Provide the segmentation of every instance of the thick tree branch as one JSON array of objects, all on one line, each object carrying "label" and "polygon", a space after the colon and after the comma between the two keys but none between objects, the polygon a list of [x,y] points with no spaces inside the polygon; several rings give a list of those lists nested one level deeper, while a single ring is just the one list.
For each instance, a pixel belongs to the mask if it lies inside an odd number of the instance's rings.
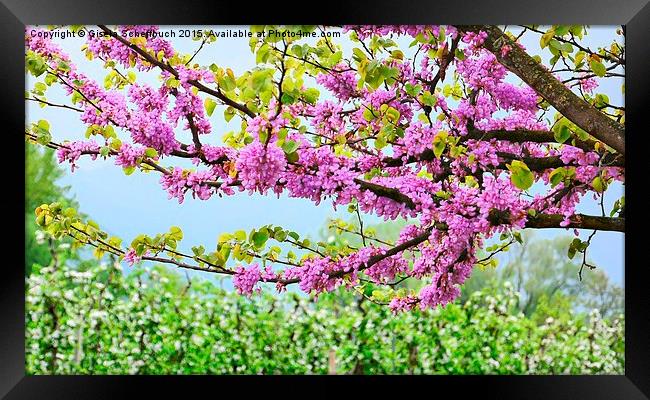
[{"label": "thick tree branch", "polygon": [[[457,28],[465,32],[475,32],[484,31],[488,35],[483,45],[495,55],[498,61],[515,74],[539,94],[563,115],[591,135],[613,148],[621,154],[625,155],[625,130],[623,126],[612,119],[608,117],[574,93],[557,79],[541,64],[536,61],[496,26],[476,25],[462,25]],[[502,53],[503,46],[509,46],[510,50]]]},{"label": "thick tree branch", "polygon": [[[520,129],[510,130],[495,130],[485,131],[477,129],[470,129],[469,133],[461,138],[461,143],[470,140],[501,140],[516,143],[557,143],[553,131]],[[397,167],[407,164],[422,161],[430,161],[436,158],[432,149],[428,149],[416,156],[411,156],[405,161],[398,157],[385,157],[382,161],[385,166],[390,167]],[[596,141],[591,139],[583,140],[577,138],[563,144],[579,148],[587,152],[595,150]],[[549,161],[548,164],[543,163],[537,163],[538,169],[555,168],[563,165],[557,156],[553,161]],[[613,161],[615,166],[624,167],[624,157],[618,153],[616,156],[608,155],[608,160]],[[514,160],[515,156],[510,157]],[[550,165],[545,168],[544,165]]]},{"label": "thick tree branch", "polygon": [[[528,166],[530,170],[540,172],[549,169],[553,169],[565,166],[576,166],[576,164],[566,163],[558,156],[538,157],[520,157],[513,154],[502,152],[497,152],[498,156],[507,160],[508,161],[517,160],[521,160]],[[612,167],[624,167],[624,162],[614,154],[608,153],[602,158],[602,165]],[[502,163],[498,168],[506,168],[506,163]]]},{"label": "thick tree branch", "polygon": [[[477,129],[471,129],[468,134],[462,139],[467,140],[471,139],[478,140],[490,140],[494,139],[498,140],[509,141],[515,143],[557,143],[554,132],[545,130],[528,130],[524,129],[506,130],[496,130],[484,131]],[[583,140],[576,138],[574,140],[565,142],[564,145],[568,145],[579,148],[587,152],[595,150],[596,141],[591,139]]]},{"label": "thick tree branch", "polygon": [[403,204],[412,209],[415,208],[415,205],[411,199],[396,189],[387,187],[377,184],[361,180],[362,179],[355,179],[354,182],[360,185],[361,189],[370,191],[374,193],[379,196],[389,198]]},{"label": "thick tree branch", "polygon": [[596,216],[580,214],[572,215],[570,224],[565,227],[561,227],[560,224],[564,219],[564,215],[554,214],[539,214],[535,217],[529,217],[525,228],[571,228],[586,229],[604,231],[608,231],[625,232],[625,218]]}]

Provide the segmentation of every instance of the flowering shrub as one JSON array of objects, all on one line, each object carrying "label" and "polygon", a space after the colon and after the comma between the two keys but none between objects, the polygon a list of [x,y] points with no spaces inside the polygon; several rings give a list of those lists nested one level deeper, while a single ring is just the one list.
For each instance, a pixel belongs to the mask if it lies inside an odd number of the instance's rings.
[{"label": "flowering shrub", "polygon": [[[195,278],[187,281],[178,274],[161,267],[138,269],[127,275],[122,274],[119,263],[91,263],[79,268],[55,264],[42,268],[28,279],[26,297],[26,368],[28,374],[321,374],[329,373],[386,374],[623,374],[624,330],[622,315],[610,321],[602,319],[598,313],[577,314],[566,309],[555,310],[553,316],[541,314],[527,318],[516,309],[517,293],[508,284],[496,291],[475,292],[463,306],[455,302],[444,308],[393,315],[390,310],[343,291],[323,295],[315,304],[304,296],[283,296],[279,299],[267,294],[250,299],[219,288],[214,282]],[[330,352],[334,354],[334,364],[330,363]]]},{"label": "flowering shrub", "polygon": [[[595,93],[599,79],[620,77],[624,62],[624,48],[614,39],[610,47],[593,51],[577,43],[588,33],[584,26],[525,27],[518,37],[495,26],[347,26],[342,29],[354,47],[350,55],[327,37],[311,42],[295,36],[259,35],[263,31],[283,32],[297,27],[254,27],[250,47],[256,59],[256,67],[237,76],[227,66],[192,63],[195,55],[179,53],[167,39],[135,35],[159,27],[97,26],[103,35],[88,35],[81,52],[110,70],[102,86],[82,72],[69,54],[35,27],[26,29],[26,69],[38,79],[28,98],[48,106],[44,93],[53,85],[63,87],[72,105],[61,107],[61,112],[78,112],[87,129],[88,141],[55,141],[48,121],[33,121],[25,133],[27,140],[58,149],[59,161],[75,167],[80,156],[111,159],[128,174],[138,170],[159,172],[162,189],[182,203],[189,191],[198,200],[255,193],[281,195],[353,208],[354,212],[378,215],[384,219],[411,218],[415,224],[406,228],[401,243],[367,242],[363,230],[364,247],[341,249],[310,241],[282,227],[265,226],[248,233],[243,231],[222,234],[216,249],[193,247],[191,254],[177,247],[183,235],[177,226],[158,236],[141,235],[128,245],[58,204],[45,204],[36,210],[37,222],[53,237],[71,236],[76,242],[94,247],[99,257],[108,252],[128,262],[155,261],[234,277],[237,292],[249,295],[263,282],[273,283],[280,292],[293,283],[306,293],[319,294],[341,287],[352,289],[362,278],[389,287],[394,279],[413,276],[427,283],[419,292],[392,293],[383,301],[395,311],[433,308],[453,302],[478,260],[477,251],[487,239],[500,234],[503,248],[522,237],[517,232],[524,228],[555,228],[624,231],[624,198],[598,217],[575,212],[584,195],[602,199],[612,182],[624,182],[624,108],[609,103],[607,96]],[[239,122],[239,129],[224,134],[221,145],[207,144],[205,139],[219,133],[211,118],[218,109],[225,121]],[[542,65],[539,55],[531,56],[518,40],[524,35],[541,35],[539,52],[550,51],[550,65]],[[568,254],[571,258],[580,252],[584,263],[592,235],[586,241],[576,237]],[[161,83],[154,87],[138,81],[138,74],[156,77]],[[181,159],[190,159],[197,168],[184,168],[176,164]],[[214,38],[208,32],[199,38],[207,49]],[[282,250],[279,244],[295,246],[302,254]],[[395,40],[407,40],[412,46],[400,48]]]}]

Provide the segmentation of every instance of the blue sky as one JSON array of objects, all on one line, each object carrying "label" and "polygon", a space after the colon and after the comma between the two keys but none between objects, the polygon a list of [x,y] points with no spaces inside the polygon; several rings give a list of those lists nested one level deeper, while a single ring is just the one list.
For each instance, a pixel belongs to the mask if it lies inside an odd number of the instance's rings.
[{"label": "blue sky", "polygon": [[[184,233],[183,247],[188,250],[190,246],[202,244],[208,249],[214,248],[219,234],[240,229],[248,230],[267,224],[278,225],[315,238],[327,219],[335,214],[330,203],[324,202],[316,206],[308,200],[269,196],[249,196],[245,193],[223,198],[213,197],[209,201],[194,200],[189,194],[180,206],[176,199],[168,199],[159,182],[159,174],[137,172],[127,177],[112,161],[82,159],[75,173],[68,173],[59,183],[71,186],[71,191],[79,202],[82,210],[111,234],[119,236],[127,243],[140,233],[153,234],[167,231],[172,224],[181,227]],[[231,67],[236,75],[255,66],[255,58],[250,50],[247,39],[223,38],[204,48],[194,61],[202,65],[214,63],[223,67]],[[624,269],[624,237],[622,233],[600,232],[594,238],[588,254],[595,264],[606,271],[615,282],[622,284]],[[83,139],[86,128],[74,112],[51,107],[41,108],[33,102],[27,102],[27,123],[46,118],[50,123],[54,141]],[[100,60],[88,61],[79,50],[84,41],[80,39],[56,40],[84,73],[101,83],[106,73]],[[205,142],[218,144],[223,133],[234,129],[239,123],[237,118],[226,124],[218,107],[211,118],[213,132]],[[592,27],[586,43],[593,48],[610,41],[614,34],[615,27]],[[624,104],[620,88],[622,80],[610,78],[601,82],[600,91],[607,94],[613,104]],[[176,49],[184,53],[193,53],[199,43],[188,39],[170,39]],[[577,211],[600,216],[600,210],[597,201],[585,198]],[[623,193],[622,185],[611,185],[606,194],[606,211]],[[49,101],[69,104],[60,88],[50,88],[46,94]],[[138,81],[158,85],[158,71],[137,73]],[[548,238],[571,233],[563,229],[538,230],[537,237]],[[353,46],[344,35],[335,42],[344,44],[344,56],[350,54]],[[538,34],[523,43],[529,50],[537,47]],[[366,224],[379,223],[383,220],[367,215],[364,219]],[[178,130],[180,139],[190,143],[189,135]],[[27,81],[27,90],[31,89],[35,81],[30,74]],[[343,210],[336,213],[339,217],[347,218],[347,212]],[[406,49],[410,40],[398,40]],[[583,231],[580,237],[585,238],[591,232]],[[321,90],[321,99],[327,98],[326,92]],[[163,27],[178,31],[179,27]]]}]

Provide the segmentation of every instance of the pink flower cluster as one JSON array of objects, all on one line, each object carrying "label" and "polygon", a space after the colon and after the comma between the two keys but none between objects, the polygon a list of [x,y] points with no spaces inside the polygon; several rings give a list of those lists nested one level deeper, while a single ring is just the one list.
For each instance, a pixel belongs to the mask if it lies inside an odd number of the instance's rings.
[{"label": "pink flower cluster", "polygon": [[586,78],[580,79],[580,86],[583,91],[588,93],[592,93],[594,89],[596,89],[599,85],[596,79],[592,77],[593,78]]},{"label": "pink flower cluster", "polygon": [[307,198],[318,204],[326,197],[335,197],[334,205],[341,204],[348,204],[360,194],[355,179],[360,173],[354,171],[354,160],[348,158],[335,155],[329,146],[322,146],[317,148],[311,147],[305,147],[300,153],[300,165],[289,165],[283,176],[284,186],[289,193],[289,197]]},{"label": "pink flower cluster", "polygon": [[345,122],[341,114],[343,108],[340,104],[329,101],[324,101],[308,109],[309,114],[312,116],[310,123],[317,133],[333,140],[337,135],[344,134]]},{"label": "pink flower cluster", "polygon": [[136,112],[132,113],[129,123],[129,128],[131,132],[131,136],[135,142],[155,149],[162,154],[166,155],[179,148],[179,145],[175,138],[173,127],[163,119],[168,103],[168,91],[166,87],[155,90],[148,86],[144,85],[132,85],[129,90],[129,98],[136,106]]},{"label": "pink flower cluster", "polygon": [[[359,39],[363,40],[373,36],[388,36],[392,34],[415,37],[421,34],[426,38],[430,38],[432,33],[434,37],[439,35],[441,26],[431,25],[349,25],[343,27],[344,32],[355,31]],[[452,26],[445,26],[443,28],[453,37],[456,33],[456,28]]]},{"label": "pink flower cluster", "polygon": [[360,95],[357,89],[357,78],[355,73],[342,63],[332,68],[333,72],[327,73],[319,74],[316,79],[319,84],[326,88],[336,96],[340,101],[345,102]]},{"label": "pink flower cluster", "polygon": [[138,160],[141,160],[144,155],[146,148],[142,147],[138,147],[132,146],[125,142],[120,148],[115,160],[115,164],[124,167],[134,167],[139,164]]},{"label": "pink flower cluster", "polygon": [[142,257],[137,255],[136,251],[133,249],[129,249],[124,255],[124,256],[123,260],[129,264],[131,266],[141,261]]},{"label": "pink flower cluster", "polygon": [[195,172],[175,167],[170,174],[163,175],[160,180],[162,187],[169,193],[169,199],[177,198],[180,205],[183,203],[186,192],[191,189],[194,198],[198,198],[201,200],[208,200],[214,194],[214,190],[207,182],[214,179],[212,171],[207,170]]},{"label": "pink flower cluster", "polygon": [[287,164],[286,158],[283,150],[277,146],[276,142],[271,142],[266,145],[256,140],[240,151],[236,162],[236,166],[242,187],[252,193],[257,191],[262,194],[266,194],[269,188],[275,188],[276,184]]},{"label": "pink flower cluster", "polygon": [[[253,292],[257,284],[261,279],[261,274],[258,263],[253,265],[246,267],[241,266],[236,269],[236,273],[233,278],[233,283],[238,293],[250,296]],[[257,292],[261,290],[260,288],[257,288]]]},{"label": "pink flower cluster", "polygon": [[[139,70],[150,70],[155,66],[139,58],[134,51],[113,37],[102,35],[87,35],[86,45],[88,50],[95,56],[105,59],[113,60],[125,67],[130,67],[133,61]],[[145,48],[153,51],[157,55],[160,51],[166,59],[172,58],[175,53],[171,44],[167,41],[157,36],[150,34],[158,31],[158,26],[139,26],[125,25],[118,28],[120,34],[128,38],[137,37],[145,38]],[[149,34],[149,37],[144,35]]]},{"label": "pink flower cluster", "polygon": [[68,142],[58,149],[57,152],[58,162],[61,163],[68,161],[71,166],[71,170],[73,173],[76,167],[76,163],[82,154],[89,154],[94,161],[99,153],[100,147],[95,141],[89,140],[91,141],[80,141]]}]

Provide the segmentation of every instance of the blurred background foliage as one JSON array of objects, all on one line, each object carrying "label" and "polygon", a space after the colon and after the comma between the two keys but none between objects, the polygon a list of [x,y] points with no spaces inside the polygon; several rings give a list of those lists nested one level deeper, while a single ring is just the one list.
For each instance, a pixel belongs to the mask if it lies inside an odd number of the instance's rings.
[{"label": "blurred background foliage", "polygon": [[[315,299],[291,292],[280,295],[264,292],[249,299],[223,288],[224,281],[189,276],[162,266],[141,266],[124,275],[120,263],[107,257],[98,262],[70,249],[69,243],[53,241],[38,233],[34,220],[34,209],[41,204],[56,201],[78,207],[66,188],[55,183],[64,173],[57,167],[53,153],[26,146],[26,368],[28,374],[469,374],[623,374],[624,361],[623,289],[612,283],[600,269],[585,271],[581,281],[578,276],[579,263],[566,258],[571,236],[543,240],[525,232],[523,244],[512,246],[497,268],[476,268],[457,302],[442,309],[397,314],[355,292],[340,290]],[[332,219],[321,231],[322,240],[342,246],[361,244],[360,236],[344,232],[346,227],[358,229],[358,219],[347,222]],[[407,221],[398,221],[365,227],[366,235],[393,241]],[[417,289],[422,283],[406,280],[395,286]],[[369,286],[360,288],[361,292],[373,289]]]}]

